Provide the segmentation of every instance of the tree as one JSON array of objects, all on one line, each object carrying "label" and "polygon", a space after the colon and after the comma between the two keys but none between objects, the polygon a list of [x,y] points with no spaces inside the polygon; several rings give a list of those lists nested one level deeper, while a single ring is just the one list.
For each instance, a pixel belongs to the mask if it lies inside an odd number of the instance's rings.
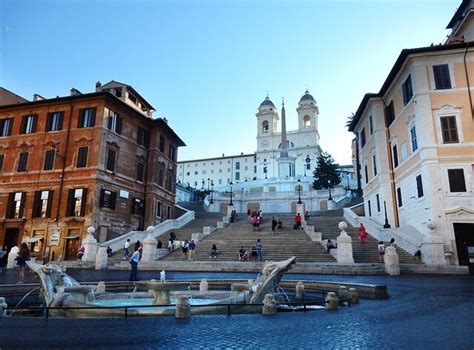
[{"label": "tree", "polygon": [[316,168],[313,173],[314,177],[313,188],[317,190],[324,188],[329,188],[329,185],[333,186],[339,184],[341,181],[340,175],[337,169],[339,166],[339,164],[335,163],[331,155],[323,151],[318,158]]}]

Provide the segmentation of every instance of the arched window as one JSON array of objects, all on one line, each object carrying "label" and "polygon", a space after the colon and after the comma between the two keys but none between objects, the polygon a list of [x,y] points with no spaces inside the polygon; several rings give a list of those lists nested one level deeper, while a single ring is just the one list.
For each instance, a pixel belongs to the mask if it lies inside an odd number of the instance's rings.
[{"label": "arched window", "polygon": [[262,133],[267,133],[269,130],[269,126],[268,121],[264,120],[262,123]]},{"label": "arched window", "polygon": [[[295,146],[293,142],[292,141],[288,141],[287,139],[287,149],[294,148]],[[278,145],[278,149],[281,149],[282,148],[282,144],[281,143]]]},{"label": "arched window", "polygon": [[303,124],[304,128],[309,128],[311,125],[311,121],[309,116],[307,115],[305,115],[303,119]]}]

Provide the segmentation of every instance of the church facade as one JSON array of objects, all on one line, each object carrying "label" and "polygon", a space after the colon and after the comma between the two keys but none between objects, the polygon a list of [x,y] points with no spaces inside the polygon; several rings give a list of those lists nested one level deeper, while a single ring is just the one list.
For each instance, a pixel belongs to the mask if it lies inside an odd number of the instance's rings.
[{"label": "church facade", "polygon": [[[280,116],[275,105],[268,96],[264,100],[259,106],[256,115],[257,128],[256,137],[257,145],[255,153],[230,156],[225,156],[178,162],[177,182],[198,189],[206,189],[222,187],[232,182],[234,184],[243,183],[254,180],[269,179],[282,179],[306,177],[311,177],[320,153],[318,123],[319,109],[315,100],[307,90],[300,100],[296,109],[298,121],[298,129],[287,131],[283,115],[286,111],[283,104],[281,126],[279,126]],[[279,171],[279,161],[283,147],[292,164],[290,169],[282,175]],[[286,141],[282,141],[282,135]]]}]

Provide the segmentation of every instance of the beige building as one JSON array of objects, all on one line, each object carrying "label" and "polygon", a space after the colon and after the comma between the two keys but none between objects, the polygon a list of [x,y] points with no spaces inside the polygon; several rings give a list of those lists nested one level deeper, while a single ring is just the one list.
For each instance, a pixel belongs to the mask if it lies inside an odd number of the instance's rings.
[{"label": "beige building", "polygon": [[[445,256],[450,264],[469,265],[468,248],[474,245],[474,122],[473,116],[474,80],[474,42],[463,42],[462,37],[472,39],[473,25],[471,21],[471,1],[464,1],[447,27],[454,30],[446,44],[434,46],[402,50],[393,67],[378,93],[364,95],[349,129],[358,135],[362,189],[364,196],[365,215],[375,227],[390,227],[390,234],[395,235],[398,243],[410,251],[421,250],[425,262],[434,264],[443,263]],[[441,241],[443,249],[439,251]],[[384,210],[386,204],[386,216]]]}]

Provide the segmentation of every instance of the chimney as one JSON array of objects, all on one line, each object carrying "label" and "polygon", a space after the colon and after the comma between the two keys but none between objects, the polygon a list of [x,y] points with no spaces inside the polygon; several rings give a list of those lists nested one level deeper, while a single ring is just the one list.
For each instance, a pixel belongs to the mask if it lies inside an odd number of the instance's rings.
[{"label": "chimney", "polygon": [[168,121],[166,117],[163,117],[163,121],[167,124],[168,124]]},{"label": "chimney", "polygon": [[33,101],[36,101],[45,100],[45,98],[38,94],[34,94],[33,97]]},{"label": "chimney", "polygon": [[70,96],[74,96],[81,95],[83,94],[78,90],[74,88],[73,87],[70,91]]},{"label": "chimney", "polygon": [[97,81],[95,87],[96,85],[96,92],[98,92],[102,89],[100,89],[102,85],[100,81]]}]

